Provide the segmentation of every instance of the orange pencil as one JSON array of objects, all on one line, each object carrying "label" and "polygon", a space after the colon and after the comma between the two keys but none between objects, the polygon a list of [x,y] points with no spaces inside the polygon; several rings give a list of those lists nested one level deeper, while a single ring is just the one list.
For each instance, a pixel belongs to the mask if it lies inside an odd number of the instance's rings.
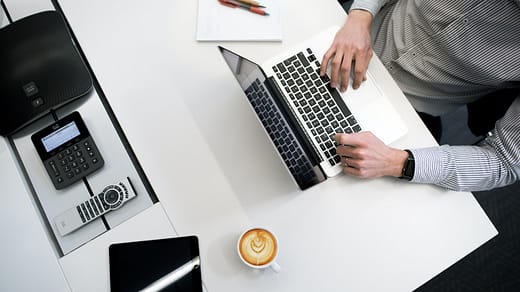
[{"label": "orange pencil", "polygon": [[242,8],[248,10],[253,13],[255,13],[261,15],[268,16],[269,14],[260,8],[259,7],[255,7],[251,5],[232,0],[219,0],[219,2],[223,5],[233,8]]}]

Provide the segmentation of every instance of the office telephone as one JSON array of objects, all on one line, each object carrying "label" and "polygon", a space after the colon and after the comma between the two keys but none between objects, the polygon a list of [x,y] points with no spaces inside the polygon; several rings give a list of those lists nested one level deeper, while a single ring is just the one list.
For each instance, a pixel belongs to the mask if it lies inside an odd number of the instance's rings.
[{"label": "office telephone", "polygon": [[40,157],[51,180],[56,189],[62,189],[85,177],[99,169],[104,165],[104,161],[79,112],[74,112],[69,115],[57,121],[36,133],[31,136],[32,141]]}]

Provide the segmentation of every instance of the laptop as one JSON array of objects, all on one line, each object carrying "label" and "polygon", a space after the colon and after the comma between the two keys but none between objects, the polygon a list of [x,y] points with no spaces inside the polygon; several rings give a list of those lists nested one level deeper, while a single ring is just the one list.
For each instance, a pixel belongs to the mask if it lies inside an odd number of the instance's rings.
[{"label": "laptop", "polygon": [[371,131],[386,144],[390,144],[406,134],[407,128],[394,108],[376,82],[371,73],[367,71],[367,79],[356,91],[350,85],[346,92],[342,93],[330,86],[329,76],[319,77],[319,70],[322,57],[330,45],[339,27],[335,26],[323,31],[294,47],[268,60],[261,65],[249,60],[230,50],[219,46],[221,54],[242,88],[252,107],[297,185],[303,190],[341,173],[343,168],[340,161],[340,157],[336,154],[334,137],[336,133],[350,133],[364,131]]}]

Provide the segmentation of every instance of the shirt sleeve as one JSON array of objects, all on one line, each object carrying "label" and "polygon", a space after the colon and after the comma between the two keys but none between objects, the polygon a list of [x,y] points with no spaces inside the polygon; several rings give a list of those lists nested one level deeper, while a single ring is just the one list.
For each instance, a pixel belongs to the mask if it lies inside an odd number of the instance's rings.
[{"label": "shirt sleeve", "polygon": [[510,107],[504,117],[497,122],[491,136],[478,146],[451,146],[445,145],[438,147],[415,149],[411,150],[415,159],[415,170],[413,182],[422,183],[432,183],[452,190],[463,191],[474,191],[485,190],[508,185],[513,183],[520,178],[520,95]]},{"label": "shirt sleeve", "polygon": [[378,13],[382,6],[383,6],[390,0],[354,0],[349,10],[349,12],[353,10],[364,10],[369,12],[374,16]]}]

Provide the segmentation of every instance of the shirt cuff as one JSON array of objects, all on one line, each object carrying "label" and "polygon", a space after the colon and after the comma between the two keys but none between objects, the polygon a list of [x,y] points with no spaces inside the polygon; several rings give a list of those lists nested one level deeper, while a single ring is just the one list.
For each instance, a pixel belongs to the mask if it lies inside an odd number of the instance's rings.
[{"label": "shirt cuff", "polygon": [[418,183],[431,183],[438,184],[443,180],[444,170],[442,169],[448,159],[449,159],[442,150],[442,146],[438,147],[432,147],[428,148],[414,149],[410,150],[414,156],[415,168],[413,179],[410,181]]},{"label": "shirt cuff", "polygon": [[382,5],[382,1],[366,0],[355,0],[352,4],[349,10],[349,12],[353,10],[364,10],[370,12],[374,17],[380,9]]}]

